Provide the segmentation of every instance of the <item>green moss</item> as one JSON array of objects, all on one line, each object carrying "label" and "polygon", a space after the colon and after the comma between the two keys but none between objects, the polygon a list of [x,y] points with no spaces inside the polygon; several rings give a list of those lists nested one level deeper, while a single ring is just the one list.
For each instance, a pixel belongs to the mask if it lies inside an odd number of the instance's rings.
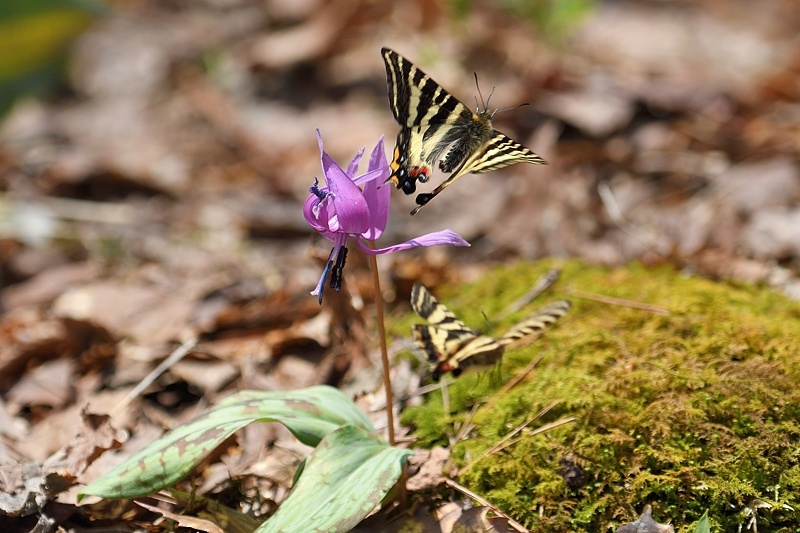
[{"label": "green moss", "polygon": [[[691,532],[707,508],[713,530],[734,531],[747,522],[746,509],[763,501],[773,507],[757,509],[759,530],[794,531],[800,521],[800,439],[800,305],[768,289],[683,276],[669,268],[648,268],[638,265],[612,271],[571,261],[565,265],[559,282],[545,300],[568,296],[566,288],[631,300],[669,309],[669,316],[572,297],[574,307],[570,314],[533,344],[505,353],[499,379],[491,374],[464,375],[449,387],[451,415],[444,412],[441,395],[432,395],[425,405],[408,410],[404,415],[423,445],[446,444],[473,404],[488,401],[474,416],[475,430],[452,450],[459,467],[467,464],[544,407],[560,402],[530,427],[534,428],[571,415],[576,421],[539,435],[526,435],[507,449],[481,460],[462,475],[461,481],[534,531],[609,531],[636,518],[647,503],[652,504],[657,521],[671,521],[678,532]],[[490,272],[480,282],[452,292],[440,291],[440,299],[473,327],[486,323],[481,313],[495,318],[553,265],[522,263]],[[545,355],[532,374],[510,391],[499,395],[499,388],[539,353]],[[584,481],[569,488],[563,474],[568,470]],[[497,332],[525,316],[525,309],[497,326]]]}]

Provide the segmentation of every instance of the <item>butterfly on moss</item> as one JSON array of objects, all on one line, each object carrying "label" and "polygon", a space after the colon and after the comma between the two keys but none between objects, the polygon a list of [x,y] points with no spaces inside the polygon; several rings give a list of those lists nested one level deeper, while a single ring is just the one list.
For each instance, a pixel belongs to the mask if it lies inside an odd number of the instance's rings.
[{"label": "butterfly on moss", "polygon": [[404,57],[389,48],[382,48],[382,54],[386,67],[390,106],[395,119],[401,126],[393,156],[390,180],[406,194],[415,193],[417,181],[427,182],[437,159],[441,171],[451,174],[431,192],[417,195],[415,213],[457,179],[468,173],[484,173],[518,163],[547,164],[540,156],[493,128],[491,121],[493,113],[487,109],[472,111]]},{"label": "butterfly on moss", "polygon": [[568,300],[558,300],[539,309],[526,319],[511,328],[502,336],[496,339],[479,333],[471,329],[442,304],[422,285],[414,284],[411,295],[411,306],[419,316],[427,321],[428,325],[417,324],[413,326],[416,343],[427,356],[433,380],[438,381],[448,370],[457,378],[465,369],[476,370],[488,368],[500,361],[507,345],[530,335],[539,334],[566,314],[572,305]]}]

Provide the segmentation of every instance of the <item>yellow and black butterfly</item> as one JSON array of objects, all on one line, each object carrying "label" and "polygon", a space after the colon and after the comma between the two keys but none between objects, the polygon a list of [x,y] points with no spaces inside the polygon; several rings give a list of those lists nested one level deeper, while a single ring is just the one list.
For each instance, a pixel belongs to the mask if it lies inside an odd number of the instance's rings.
[{"label": "yellow and black butterfly", "polygon": [[415,284],[411,296],[411,305],[415,312],[429,323],[429,325],[418,324],[413,326],[416,342],[428,357],[433,380],[438,381],[442,375],[449,371],[457,378],[468,366],[473,370],[494,366],[501,358],[507,345],[530,335],[538,334],[565,315],[571,307],[571,303],[566,300],[556,301],[541,308],[497,339],[473,331],[442,304],[423,285]]},{"label": "yellow and black butterfly", "polygon": [[388,48],[381,48],[386,67],[390,106],[396,120],[401,126],[393,156],[390,180],[407,195],[416,191],[416,181],[427,182],[436,161],[443,157],[439,162],[439,169],[451,175],[430,193],[419,194],[416,198],[417,207],[412,211],[412,215],[458,178],[467,173],[483,173],[518,163],[547,164],[541,157],[492,127],[491,119],[494,114],[486,108],[473,112],[400,54]]}]

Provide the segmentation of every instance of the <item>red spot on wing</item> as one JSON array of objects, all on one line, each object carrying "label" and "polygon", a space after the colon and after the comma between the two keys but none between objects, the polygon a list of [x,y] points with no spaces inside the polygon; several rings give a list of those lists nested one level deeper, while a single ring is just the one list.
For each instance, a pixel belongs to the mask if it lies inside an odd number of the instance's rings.
[{"label": "red spot on wing", "polygon": [[430,176],[431,169],[428,167],[414,167],[410,172],[411,177],[415,179],[420,179],[421,175],[424,179],[421,180],[424,181]]},{"label": "red spot on wing", "polygon": [[455,370],[457,367],[451,364],[446,360],[441,362],[436,366],[436,370],[441,374],[445,374],[446,372]]}]

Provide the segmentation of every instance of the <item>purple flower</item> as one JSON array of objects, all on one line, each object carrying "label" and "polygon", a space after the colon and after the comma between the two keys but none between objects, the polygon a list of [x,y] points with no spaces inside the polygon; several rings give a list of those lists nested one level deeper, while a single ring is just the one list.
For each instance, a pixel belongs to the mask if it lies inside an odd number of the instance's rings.
[{"label": "purple flower", "polygon": [[316,130],[321,155],[322,171],[328,186],[320,187],[317,178],[310,189],[311,193],[304,205],[304,215],[309,224],[324,237],[335,244],[316,288],[311,294],[318,296],[322,303],[324,284],[330,274],[330,286],[338,291],[342,282],[342,272],[345,264],[348,240],[353,237],[361,250],[370,255],[384,254],[420,246],[446,245],[469,246],[467,242],[454,232],[447,230],[430,233],[387,248],[373,249],[364,242],[377,240],[383,232],[388,221],[391,192],[391,187],[380,187],[389,177],[389,169],[381,136],[370,157],[367,172],[359,177],[355,176],[364,149],[362,148],[344,171],[324,150],[320,132]]}]

